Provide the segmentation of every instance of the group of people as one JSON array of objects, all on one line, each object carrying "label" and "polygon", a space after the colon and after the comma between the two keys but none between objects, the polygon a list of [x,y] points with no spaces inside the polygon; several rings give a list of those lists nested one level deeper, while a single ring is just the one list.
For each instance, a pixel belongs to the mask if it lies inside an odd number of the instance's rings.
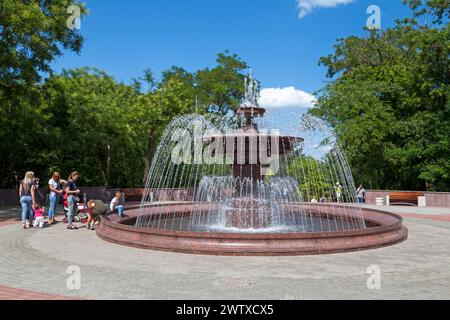
[{"label": "group of people", "polygon": [[[59,172],[54,172],[48,183],[49,193],[48,224],[51,225],[57,223],[55,218],[60,198],[64,196],[68,204],[68,208],[66,216],[67,222],[67,230],[79,229],[73,223],[76,214],[81,192],[76,183],[80,176],[77,171],[73,171],[70,175],[67,181],[61,179]],[[28,221],[28,228],[35,227],[43,228],[44,224],[44,216],[45,210],[39,202],[37,198],[36,193],[38,186],[38,180],[33,172],[29,171],[25,175],[24,179],[20,181],[19,192],[19,197],[22,210],[22,225],[23,229],[27,229],[27,219]],[[88,218],[87,221],[87,230],[95,230],[94,226],[100,215],[106,212],[107,210],[104,204],[101,200],[90,200],[86,205]],[[120,217],[124,217],[124,207],[121,203],[122,195],[117,192],[110,203],[110,211],[118,213]]]},{"label": "group of people", "polygon": [[[361,204],[365,202],[365,192],[366,192],[362,184],[361,184],[356,191],[356,199],[357,203]],[[334,189],[336,196],[336,202],[340,203],[344,202],[342,195],[343,189],[342,185],[338,182],[334,185]],[[318,201],[314,196],[311,200],[312,203],[323,202],[327,202],[326,198],[322,196]]]}]

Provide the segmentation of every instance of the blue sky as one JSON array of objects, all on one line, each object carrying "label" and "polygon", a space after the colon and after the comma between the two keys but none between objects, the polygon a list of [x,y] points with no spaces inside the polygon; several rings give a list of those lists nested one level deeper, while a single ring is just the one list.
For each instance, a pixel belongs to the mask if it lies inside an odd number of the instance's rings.
[{"label": "blue sky", "polygon": [[[150,68],[157,74],[173,65],[180,66],[192,71],[209,66],[214,66],[216,54],[227,49],[238,54],[251,65],[256,78],[260,80],[263,88],[278,88],[291,87],[311,93],[323,87],[326,80],[324,68],[317,65],[321,56],[331,53],[337,38],[365,34],[363,28],[369,15],[365,12],[368,6],[374,4],[381,8],[382,28],[391,27],[396,19],[410,14],[408,8],[399,0],[207,0],[133,0],[127,1],[89,0],[85,2],[91,13],[82,21],[80,33],[85,37],[85,43],[80,55],[66,53],[51,64],[56,71],[66,68],[90,66],[105,70],[120,81],[129,82],[131,78],[140,76],[145,68]],[[302,1],[303,7],[313,4],[337,4],[336,7],[326,8],[316,7],[299,19],[298,1]]]}]

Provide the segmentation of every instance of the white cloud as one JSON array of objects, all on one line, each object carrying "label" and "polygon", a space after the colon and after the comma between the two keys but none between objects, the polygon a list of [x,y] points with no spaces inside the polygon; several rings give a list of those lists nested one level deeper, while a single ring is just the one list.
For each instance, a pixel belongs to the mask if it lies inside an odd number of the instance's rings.
[{"label": "white cloud", "polygon": [[261,90],[260,95],[258,102],[261,107],[268,108],[298,107],[303,108],[311,108],[314,106],[315,98],[314,96],[308,93],[298,89],[294,87],[287,87],[283,88],[265,88]]},{"label": "white cloud", "polygon": [[344,5],[352,2],[355,0],[296,0],[297,4],[297,7],[299,11],[299,18],[302,18],[308,14],[312,11],[317,8],[333,8],[339,5]]}]

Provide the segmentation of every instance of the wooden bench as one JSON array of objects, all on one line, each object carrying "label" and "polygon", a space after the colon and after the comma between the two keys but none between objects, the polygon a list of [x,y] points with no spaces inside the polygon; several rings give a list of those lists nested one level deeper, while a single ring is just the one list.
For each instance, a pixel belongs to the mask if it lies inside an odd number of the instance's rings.
[{"label": "wooden bench", "polygon": [[424,196],[424,193],[420,192],[390,192],[389,195],[389,204],[392,205],[418,205],[418,197]]},{"label": "wooden bench", "polygon": [[136,188],[134,189],[122,189],[121,192],[125,193],[125,201],[136,202],[140,202],[144,193],[144,189],[142,188],[138,189]]}]

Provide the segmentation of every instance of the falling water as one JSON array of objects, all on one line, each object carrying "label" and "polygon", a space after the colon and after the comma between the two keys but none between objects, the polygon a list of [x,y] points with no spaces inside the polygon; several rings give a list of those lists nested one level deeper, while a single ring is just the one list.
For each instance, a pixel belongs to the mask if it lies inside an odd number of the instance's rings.
[{"label": "falling water", "polygon": [[[143,228],[203,232],[258,233],[301,232],[329,232],[366,228],[359,208],[355,203],[356,190],[348,162],[331,130],[322,121],[310,116],[304,116],[297,124],[301,138],[272,134],[263,130],[265,121],[253,121],[257,98],[256,82],[250,77],[246,82],[245,98],[243,102],[245,118],[241,115],[222,116],[190,114],[179,116],[170,123],[163,134],[157,149],[148,175],[136,225]],[[253,145],[257,145],[258,161],[249,165],[250,158],[248,149]],[[246,121],[246,132],[229,131],[239,129],[239,124]],[[259,158],[262,154],[270,158],[270,163],[263,163]],[[274,161],[278,163],[275,170],[270,170]],[[244,163],[236,162],[241,153]],[[279,142],[278,151],[272,145]]]}]

